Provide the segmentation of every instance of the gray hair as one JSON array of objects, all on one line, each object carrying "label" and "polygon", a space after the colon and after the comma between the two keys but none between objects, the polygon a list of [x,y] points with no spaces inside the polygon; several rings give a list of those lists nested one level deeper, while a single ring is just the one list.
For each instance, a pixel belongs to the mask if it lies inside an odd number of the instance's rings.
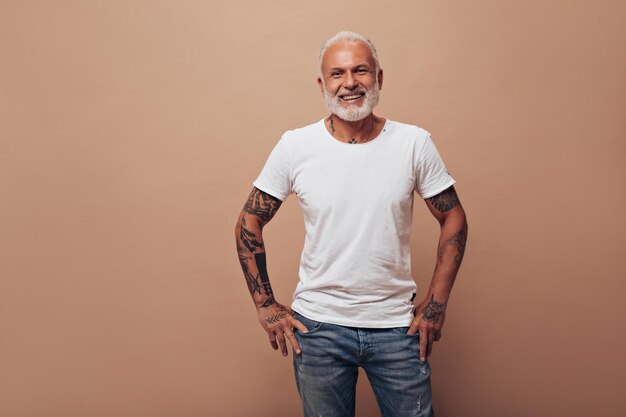
[{"label": "gray hair", "polygon": [[318,75],[322,80],[325,83],[322,71],[322,59],[327,49],[332,45],[341,41],[359,41],[364,43],[371,51],[375,64],[375,76],[378,81],[378,74],[380,67],[378,55],[374,44],[365,36],[349,31],[341,31],[325,41],[320,51],[318,62]]}]

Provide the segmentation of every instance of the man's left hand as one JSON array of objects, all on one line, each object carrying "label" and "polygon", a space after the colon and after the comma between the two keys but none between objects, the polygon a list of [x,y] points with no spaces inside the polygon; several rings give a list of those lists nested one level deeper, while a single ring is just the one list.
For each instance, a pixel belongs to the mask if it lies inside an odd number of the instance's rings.
[{"label": "man's left hand", "polygon": [[447,302],[440,302],[436,300],[433,293],[429,299],[426,299],[416,307],[415,316],[411,324],[407,334],[414,334],[419,332],[420,347],[419,348],[420,359],[423,363],[431,353],[433,341],[438,341],[441,337],[441,331],[445,318],[445,310]]}]

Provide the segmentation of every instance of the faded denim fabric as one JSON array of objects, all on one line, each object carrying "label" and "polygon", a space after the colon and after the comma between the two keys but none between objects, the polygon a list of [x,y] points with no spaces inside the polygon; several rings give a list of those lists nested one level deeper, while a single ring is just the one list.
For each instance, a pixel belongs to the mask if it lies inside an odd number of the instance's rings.
[{"label": "faded denim fabric", "polygon": [[293,354],[293,362],[297,387],[302,401],[305,417],[355,417],[355,390],[359,366],[364,369],[374,392],[382,417],[434,417],[430,379],[431,370],[428,362],[419,361],[419,334],[407,335],[408,327],[384,328],[363,328],[349,327],[314,321],[295,312],[295,318],[303,323],[310,332],[303,333],[294,328],[296,337],[302,348],[301,356]]}]

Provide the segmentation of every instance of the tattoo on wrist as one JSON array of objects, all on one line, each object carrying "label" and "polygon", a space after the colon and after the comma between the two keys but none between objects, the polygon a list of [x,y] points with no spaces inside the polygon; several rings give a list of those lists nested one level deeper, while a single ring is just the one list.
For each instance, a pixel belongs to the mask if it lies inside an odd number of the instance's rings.
[{"label": "tattoo on wrist", "polygon": [[431,203],[438,211],[442,212],[446,212],[457,206],[459,204],[459,200],[454,188],[454,186],[450,186],[449,188],[438,194],[432,197],[428,198]]},{"label": "tattoo on wrist", "polygon": [[447,303],[441,303],[434,300],[434,295],[435,294],[431,295],[431,299],[422,311],[422,315],[423,319],[429,322],[433,323],[437,323],[444,312],[446,307]]},{"label": "tattoo on wrist", "polygon": [[276,304],[276,302],[273,295],[272,295],[259,307],[263,308],[268,307],[272,305]]}]

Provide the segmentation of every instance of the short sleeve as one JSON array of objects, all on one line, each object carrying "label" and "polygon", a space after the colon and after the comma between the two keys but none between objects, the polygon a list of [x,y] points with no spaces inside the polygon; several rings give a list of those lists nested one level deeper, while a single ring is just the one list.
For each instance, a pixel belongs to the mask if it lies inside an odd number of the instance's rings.
[{"label": "short sleeve", "polygon": [[441,157],[432,140],[430,133],[428,133],[423,145],[420,150],[415,169],[416,178],[415,179],[415,190],[424,200],[438,194],[453,185],[455,181],[448,172]]},{"label": "short sleeve", "polygon": [[283,202],[292,191],[291,168],[291,161],[285,135],[283,135],[271,152],[261,172],[257,178],[253,183],[255,187],[280,200]]}]

